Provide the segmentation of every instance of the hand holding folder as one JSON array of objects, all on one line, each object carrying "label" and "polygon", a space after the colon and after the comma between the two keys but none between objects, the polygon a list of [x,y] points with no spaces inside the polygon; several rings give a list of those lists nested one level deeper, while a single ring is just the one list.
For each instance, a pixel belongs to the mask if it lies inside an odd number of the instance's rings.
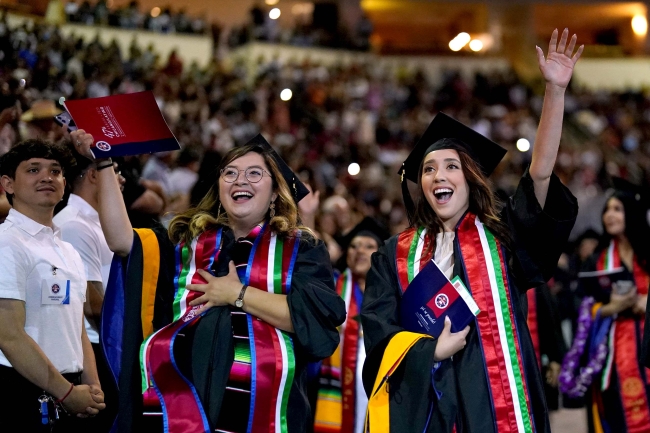
[{"label": "hand holding folder", "polygon": [[445,326],[444,320],[446,316],[451,320],[450,332],[455,333],[463,330],[474,318],[480,311],[477,305],[458,276],[451,281],[445,276],[432,259],[411,282],[405,291],[401,303],[401,325],[408,331],[427,334],[437,338],[441,335]]}]

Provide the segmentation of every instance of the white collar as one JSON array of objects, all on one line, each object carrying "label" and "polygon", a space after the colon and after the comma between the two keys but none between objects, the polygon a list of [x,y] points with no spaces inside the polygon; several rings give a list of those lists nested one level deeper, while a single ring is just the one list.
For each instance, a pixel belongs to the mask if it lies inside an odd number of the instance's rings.
[{"label": "white collar", "polygon": [[16,210],[14,208],[10,209],[10,210],[6,220],[12,223],[22,230],[28,234],[33,237],[43,230],[51,230],[55,236],[61,237],[60,236],[59,228],[53,223],[51,228],[41,224],[32,219]]}]

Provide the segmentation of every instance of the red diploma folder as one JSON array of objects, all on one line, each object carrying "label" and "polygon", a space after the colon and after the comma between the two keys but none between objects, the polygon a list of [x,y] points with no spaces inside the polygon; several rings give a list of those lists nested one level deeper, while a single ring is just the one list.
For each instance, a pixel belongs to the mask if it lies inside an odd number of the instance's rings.
[{"label": "red diploma folder", "polygon": [[96,158],[100,158],[179,150],[180,146],[165,121],[152,93],[148,91],[143,92],[80,100],[70,100],[65,102],[65,106],[78,127],[93,135],[96,144],[90,149]]}]

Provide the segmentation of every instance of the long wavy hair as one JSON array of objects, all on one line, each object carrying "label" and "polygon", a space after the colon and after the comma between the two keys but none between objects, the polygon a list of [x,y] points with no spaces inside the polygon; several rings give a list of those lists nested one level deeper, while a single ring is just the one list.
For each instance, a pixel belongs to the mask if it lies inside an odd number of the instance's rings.
[{"label": "long wavy hair", "polygon": [[[624,234],[632,247],[637,262],[646,272],[650,274],[650,245],[647,243],[650,238],[650,227],[647,220],[647,209],[643,202],[635,197],[630,193],[618,191],[614,191],[608,198],[601,214],[601,223],[611,199],[616,198],[623,204],[625,225]],[[609,246],[612,237],[604,229],[602,239],[596,251],[601,251]],[[603,222],[603,228],[605,227]]]},{"label": "long wavy hair", "polygon": [[[270,151],[256,144],[232,148],[223,158],[218,168],[218,174],[224,168],[235,160],[251,152],[260,154],[272,176],[273,184],[273,190],[277,195],[275,202],[275,216],[269,220],[269,227],[280,236],[289,236],[299,229],[312,238],[313,234],[310,229],[301,225],[298,213],[298,209],[290,189]],[[198,205],[173,218],[168,229],[169,237],[175,244],[182,241],[189,242],[204,231],[220,227],[230,227],[229,217],[221,204],[219,196],[219,176],[216,182]]]},{"label": "long wavy hair", "polygon": [[[458,152],[464,176],[468,184],[469,198],[469,204],[468,211],[477,215],[482,223],[493,233],[506,248],[510,249],[512,242],[508,227],[500,218],[499,214],[503,204],[492,191],[491,182],[483,173],[479,166],[461,146],[450,146],[449,148]],[[432,237],[444,230],[443,222],[428,202],[424,194],[421,181],[424,162],[424,157],[418,172],[418,190],[415,202],[415,213],[414,220],[412,225],[418,227],[425,226]]]}]

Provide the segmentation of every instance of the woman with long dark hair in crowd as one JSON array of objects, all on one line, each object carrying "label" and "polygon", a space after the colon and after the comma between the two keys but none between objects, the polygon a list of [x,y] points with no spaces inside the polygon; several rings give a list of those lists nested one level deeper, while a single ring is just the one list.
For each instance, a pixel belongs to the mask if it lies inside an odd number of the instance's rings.
[{"label": "woman with long dark hair in crowd", "polygon": [[[309,230],[300,225],[296,203],[309,192],[260,134],[247,144],[230,150],[221,161],[218,180],[198,206],[172,219],[168,230],[132,230],[114,176],[105,176],[110,161],[97,161],[100,183],[100,219],[109,247],[122,258],[123,271],[113,269],[123,283],[107,289],[102,321],[104,347],[107,358],[115,368],[120,387],[118,431],[149,431],[182,432],[303,432],[309,430],[312,418],[306,396],[306,362],[326,358],[333,353],[339,341],[337,327],[345,319],[345,305],[334,290],[332,271],[325,245],[314,239]],[[70,134],[80,153],[89,157],[93,138],[81,130]]]},{"label": "woman with long dark hair in crowd", "polygon": [[[614,182],[614,191],[606,202],[602,216],[604,234],[599,247],[583,267],[583,276],[587,277],[595,272],[601,276],[581,279],[581,287],[586,297],[581,304],[578,327],[572,347],[563,364],[562,385],[569,394],[577,396],[585,394],[587,403],[589,432],[650,432],[650,390],[648,372],[644,367],[642,359],[642,342],[644,318],[650,281],[650,227],[647,220],[648,207],[639,187],[617,178]],[[578,369],[581,360],[582,368]]]},{"label": "woman with long dark hair in crowd", "polygon": [[[364,385],[370,393],[368,425],[372,432],[469,432],[474,433],[551,432],[543,394],[543,383],[527,327],[521,300],[527,290],[550,279],[577,215],[577,201],[553,173],[561,135],[565,91],[583,47],[574,54],[576,35],[569,40],[566,28],[558,42],[557,29],[552,35],[547,59],[537,47],[540,70],[546,82],[544,104],[530,166],[523,176],[515,193],[501,210],[487,179],[506,152],[500,146],[441,113],[437,115],[402,167],[402,176],[418,185],[415,205],[411,200],[405,179],[403,185],[406,204],[410,212],[411,228],[392,238],[374,255],[366,286],[361,318],[368,355],[364,369]],[[401,318],[402,296],[412,289],[411,282],[431,259],[449,279],[458,275],[481,310],[467,328],[451,332],[453,325],[447,316],[441,335],[436,340],[420,333],[405,332]],[[446,308],[449,302],[441,302],[437,307]]]}]

